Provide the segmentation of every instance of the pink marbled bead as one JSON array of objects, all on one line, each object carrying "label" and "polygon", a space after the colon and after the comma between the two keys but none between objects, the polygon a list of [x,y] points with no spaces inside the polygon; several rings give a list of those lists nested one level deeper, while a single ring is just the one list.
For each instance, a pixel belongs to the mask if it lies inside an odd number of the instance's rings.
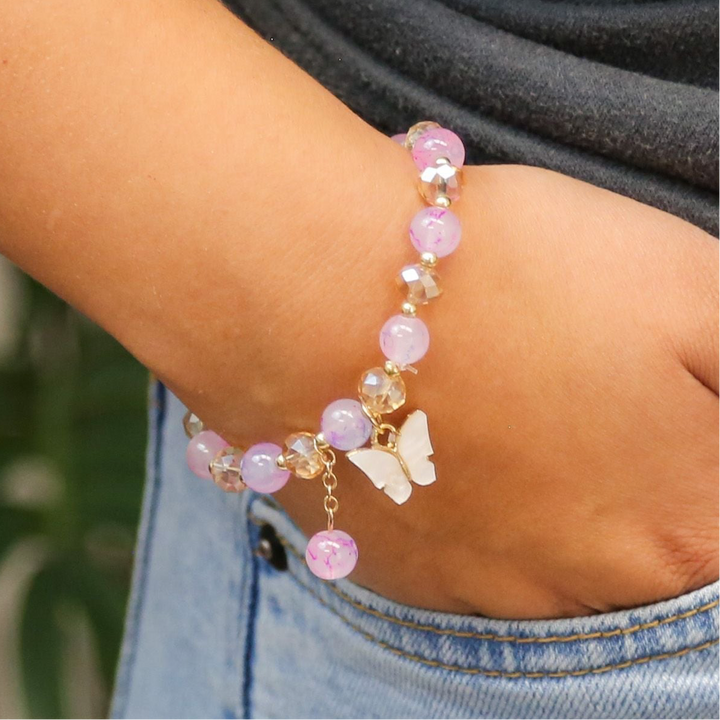
[{"label": "pink marbled bead", "polygon": [[276,459],[282,454],[282,450],[278,445],[266,442],[251,446],[242,457],[240,469],[242,479],[247,486],[258,493],[272,493],[282,488],[287,482],[290,476],[290,471],[279,467]]},{"label": "pink marbled bead", "polygon": [[412,158],[420,172],[429,166],[434,165],[439,158],[446,158],[450,160],[451,164],[458,168],[463,166],[465,159],[465,148],[459,137],[450,130],[443,128],[435,128],[424,132],[415,143],[412,150]]},{"label": "pink marbled bead", "polygon": [[186,451],[186,460],[189,467],[194,474],[203,479],[213,479],[209,469],[210,464],[218,453],[229,445],[224,439],[212,431],[207,430],[199,433],[192,438],[188,443]]},{"label": "pink marbled bead", "polygon": [[327,442],[333,447],[339,450],[348,451],[358,448],[365,444],[370,437],[372,430],[372,425],[362,409],[361,405],[357,400],[349,399],[339,399],[327,406],[323,413],[321,420],[321,430]]},{"label": "pink marbled bead", "polygon": [[357,545],[351,536],[343,531],[333,529],[316,533],[309,541],[306,550],[306,564],[313,574],[322,579],[333,580],[346,577],[355,567],[358,557]]},{"label": "pink marbled bead", "polygon": [[392,140],[401,145],[404,146],[407,134],[405,133],[399,133],[401,134],[396,134],[392,136],[391,137]]},{"label": "pink marbled bead", "polygon": [[428,352],[430,339],[428,329],[423,321],[416,317],[401,315],[395,315],[386,322],[380,333],[380,346],[383,353],[387,358],[402,367],[418,361]]},{"label": "pink marbled bead", "polygon": [[461,226],[459,218],[449,209],[434,206],[422,209],[413,218],[410,224],[410,239],[416,250],[421,253],[426,252],[434,253],[439,258],[444,257],[455,251],[461,241]]}]

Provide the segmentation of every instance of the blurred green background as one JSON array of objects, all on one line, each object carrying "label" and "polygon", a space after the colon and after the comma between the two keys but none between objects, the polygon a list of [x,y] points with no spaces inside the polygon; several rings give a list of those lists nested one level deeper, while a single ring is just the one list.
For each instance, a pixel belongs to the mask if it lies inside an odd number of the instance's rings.
[{"label": "blurred green background", "polygon": [[132,565],[132,553],[141,500],[146,432],[145,406],[149,374],[112,338],[0,257],[0,717],[105,717],[119,648]]}]

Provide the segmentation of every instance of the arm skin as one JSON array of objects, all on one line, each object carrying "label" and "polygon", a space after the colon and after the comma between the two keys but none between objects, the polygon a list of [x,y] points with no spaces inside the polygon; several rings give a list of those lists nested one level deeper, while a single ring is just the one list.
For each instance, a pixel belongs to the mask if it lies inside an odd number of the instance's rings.
[{"label": "arm skin", "polygon": [[[214,0],[29,0],[0,4],[0,251],[108,330],[224,437],[243,446],[313,427],[327,402],[353,393],[360,370],[378,364],[377,331],[399,302],[391,275],[413,257],[406,239],[407,222],[420,207],[413,165],[403,150],[370,127]],[[470,168],[458,212],[465,228],[462,247],[440,267],[445,295],[425,313],[431,327],[432,348],[409,387],[410,398],[429,414],[440,480],[398,509],[344,460],[339,467],[342,527],[356,537],[363,553],[354,579],[396,600],[430,608],[511,617],[574,615],[649,602],[686,591],[717,578],[717,242],[695,227],[652,208],[554,173],[522,167]],[[311,533],[323,523],[321,484],[294,480],[278,496],[304,530]]]}]

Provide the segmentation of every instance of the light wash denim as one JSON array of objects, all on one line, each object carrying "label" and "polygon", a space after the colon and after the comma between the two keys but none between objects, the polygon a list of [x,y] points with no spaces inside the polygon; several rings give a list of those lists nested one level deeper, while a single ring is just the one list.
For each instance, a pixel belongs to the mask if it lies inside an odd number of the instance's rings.
[{"label": "light wash denim", "polygon": [[[625,612],[553,621],[503,621],[430,612],[397,605],[348,582],[326,583],[311,575],[302,561],[304,538],[272,499],[251,493],[228,495],[191,474],[184,463],[183,405],[159,385],[154,390],[148,483],[131,600],[114,704],[115,717],[162,718],[487,718],[701,718],[718,717],[718,585],[713,585],[673,600]],[[275,544],[269,560],[256,554],[261,533]]]}]

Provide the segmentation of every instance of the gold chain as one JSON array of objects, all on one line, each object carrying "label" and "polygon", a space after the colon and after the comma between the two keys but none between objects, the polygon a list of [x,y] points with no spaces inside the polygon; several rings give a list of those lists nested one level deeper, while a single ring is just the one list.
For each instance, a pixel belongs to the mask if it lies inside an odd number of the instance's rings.
[{"label": "gold chain", "polygon": [[326,512],[328,520],[327,526],[328,532],[334,529],[334,518],[339,509],[339,502],[332,492],[337,488],[338,480],[334,472],[334,467],[336,463],[336,456],[330,446],[323,442],[319,442],[317,435],[314,439],[314,445],[322,460],[324,467],[322,477],[322,481],[326,491],[326,495],[324,499],[324,508]]}]

